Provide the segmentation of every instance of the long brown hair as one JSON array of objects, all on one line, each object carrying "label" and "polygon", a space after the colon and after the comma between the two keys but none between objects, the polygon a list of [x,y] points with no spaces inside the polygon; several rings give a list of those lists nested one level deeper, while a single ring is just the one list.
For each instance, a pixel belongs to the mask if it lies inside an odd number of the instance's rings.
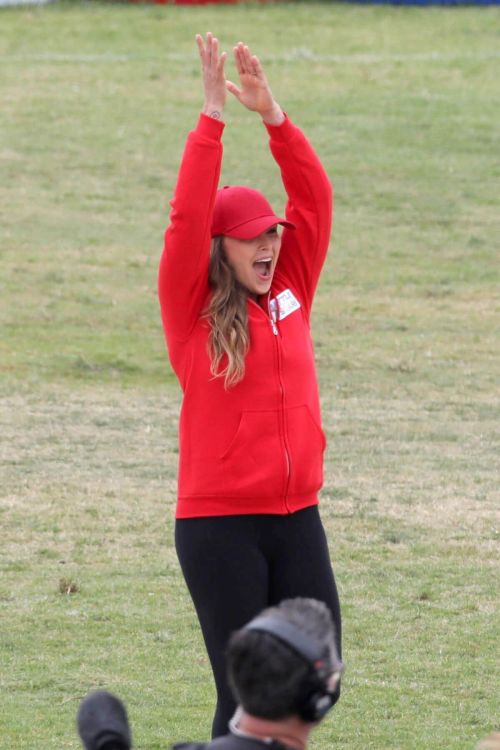
[{"label": "long brown hair", "polygon": [[248,327],[247,300],[248,292],[237,280],[225,253],[223,236],[216,236],[212,241],[209,268],[209,282],[213,292],[205,314],[210,326],[208,345],[211,362],[211,372],[214,377],[223,377],[225,389],[229,388],[243,379],[245,372],[245,357],[248,351],[250,342]]}]

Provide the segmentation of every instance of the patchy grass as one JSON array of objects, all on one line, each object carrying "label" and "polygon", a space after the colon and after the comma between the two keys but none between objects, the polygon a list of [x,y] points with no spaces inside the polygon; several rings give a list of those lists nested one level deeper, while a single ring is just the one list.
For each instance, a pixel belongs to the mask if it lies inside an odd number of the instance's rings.
[{"label": "patchy grass", "polygon": [[[167,364],[156,298],[156,271],[168,205],[186,131],[195,120],[201,93],[193,33],[211,28],[227,47],[242,37],[261,51],[277,96],[311,137],[335,181],[336,209],[333,244],[315,304],[314,331],[325,426],[329,440],[322,510],[343,602],[347,671],[342,702],[314,737],[313,747],[464,750],[492,729],[497,719],[498,437],[498,259],[500,220],[497,203],[499,168],[492,156],[499,142],[497,9],[384,8],[316,3],[188,8],[64,3],[46,7],[2,10],[0,56],[2,94],[0,216],[0,419],[2,477],[0,487],[0,632],[1,746],[23,750],[78,748],[73,722],[78,702],[92,687],[108,687],[126,699],[138,750],[157,750],[178,739],[208,737],[213,698],[209,667],[192,607],[179,571],[172,542],[179,393]],[[223,179],[260,186],[278,206],[283,196],[259,126],[230,102]]]}]

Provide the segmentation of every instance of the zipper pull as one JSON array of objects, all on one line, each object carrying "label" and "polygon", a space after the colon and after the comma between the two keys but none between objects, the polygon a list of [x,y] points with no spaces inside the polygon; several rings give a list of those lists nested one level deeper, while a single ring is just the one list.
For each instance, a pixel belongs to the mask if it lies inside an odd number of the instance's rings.
[{"label": "zipper pull", "polygon": [[270,320],[270,321],[273,333],[277,336],[278,334],[278,329],[275,322],[271,317]]}]

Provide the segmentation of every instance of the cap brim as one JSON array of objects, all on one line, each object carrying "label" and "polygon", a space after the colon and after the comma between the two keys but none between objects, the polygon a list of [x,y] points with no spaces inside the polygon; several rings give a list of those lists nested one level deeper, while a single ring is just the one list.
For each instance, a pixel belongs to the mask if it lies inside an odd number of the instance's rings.
[{"label": "cap brim", "polygon": [[242,224],[227,231],[225,235],[236,239],[247,240],[253,239],[277,224],[279,224],[286,228],[294,230],[296,227],[293,223],[283,219],[274,215],[269,215],[250,220]]}]

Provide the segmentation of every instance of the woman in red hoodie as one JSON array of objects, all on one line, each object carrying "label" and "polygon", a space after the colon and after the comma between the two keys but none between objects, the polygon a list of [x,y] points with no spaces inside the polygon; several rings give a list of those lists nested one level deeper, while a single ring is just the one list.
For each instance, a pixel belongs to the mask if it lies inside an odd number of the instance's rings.
[{"label": "woman in red hoodie", "polygon": [[[212,736],[224,734],[235,705],[225,678],[224,652],[230,634],[264,608],[285,599],[303,595],[325,601],[333,615],[340,645],[340,607],[324,531],[316,505],[322,483],[324,442],[310,324],[311,305],[330,240],[332,209],[332,190],[327,175],[307,139],[282,110],[274,98],[258,58],[241,41],[233,50],[240,86],[224,79],[225,53],[219,54],[218,40],[208,33],[205,40],[197,36],[206,100],[196,128],[189,134],[180,168],[159,271],[159,297],[170,360],[184,393],[181,414],[176,539],[177,554],[199,619],[216,682],[218,698]],[[284,218],[277,216],[263,194],[246,186],[218,187],[222,158],[223,113],[227,90],[246,108],[259,114],[269,135],[271,153],[279,166],[288,199]]]}]

